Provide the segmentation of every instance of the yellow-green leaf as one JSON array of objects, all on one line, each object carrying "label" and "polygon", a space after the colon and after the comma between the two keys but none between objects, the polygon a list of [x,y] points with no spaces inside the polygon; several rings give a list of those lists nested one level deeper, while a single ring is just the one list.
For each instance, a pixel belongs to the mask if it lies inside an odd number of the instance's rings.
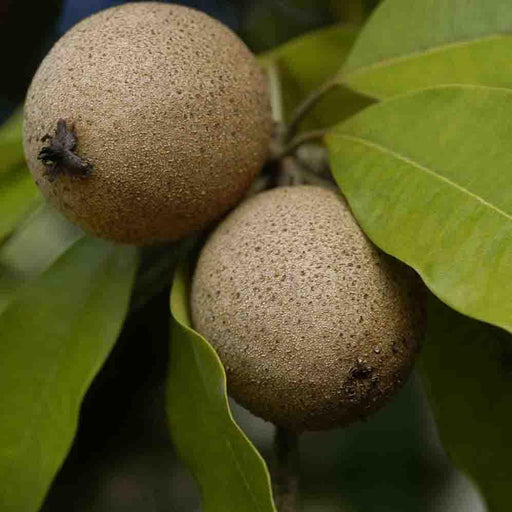
[{"label": "yellow-green leaf", "polygon": [[226,375],[217,354],[207,341],[191,328],[188,307],[188,272],[182,266],[176,273],[171,295],[172,324],[169,374],[167,388],[167,411],[171,434],[176,447],[197,481],[201,491],[204,512],[223,512],[232,511],[255,512],[275,512],[270,484],[270,478],[264,461],[234,420],[229,408],[226,392]]},{"label": "yellow-green leaf", "polygon": [[446,303],[462,313],[512,331],[512,169],[512,90],[475,86],[446,86],[404,95],[370,107],[348,121],[337,126],[327,137],[333,173],[364,231],[382,249],[415,268],[432,291]]},{"label": "yellow-green leaf", "polygon": [[58,261],[39,277],[22,288],[0,314],[0,511],[5,512],[37,512],[55,475],[70,448],[77,425],[80,404],[89,384],[109,353],[116,339],[126,313],[137,260],[135,248],[113,246],[99,240],[83,239],[70,248]]},{"label": "yellow-green leaf", "polygon": [[436,85],[460,83],[510,87],[512,80],[512,69],[509,64],[512,47],[512,8],[509,0],[413,0],[385,0],[377,8],[364,28],[342,70],[340,77],[343,83],[364,94],[379,98],[383,98]]},{"label": "yellow-green leaf", "polygon": [[480,489],[487,502],[489,512],[501,512],[512,509],[512,496],[509,488],[512,477],[512,444],[509,439],[512,428],[512,337],[506,332],[458,314],[431,296],[429,306],[429,323],[427,337],[420,359],[421,374],[427,385],[427,389],[443,444],[454,463],[471,477]]}]

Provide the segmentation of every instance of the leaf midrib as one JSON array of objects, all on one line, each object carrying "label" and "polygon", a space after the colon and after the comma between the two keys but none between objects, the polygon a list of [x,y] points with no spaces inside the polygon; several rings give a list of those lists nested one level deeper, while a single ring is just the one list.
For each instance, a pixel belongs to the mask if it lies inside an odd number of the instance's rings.
[{"label": "leaf midrib", "polygon": [[427,48],[402,55],[385,58],[371,64],[350,69],[346,72],[342,69],[340,76],[341,82],[349,81],[353,77],[367,73],[369,71],[390,66],[429,55],[438,53],[455,48],[467,46],[485,41],[496,39],[506,39],[511,38],[512,34],[502,33],[494,33],[482,37],[466,40],[461,40],[434,46]]},{"label": "leaf midrib", "polygon": [[[451,186],[499,214],[509,221],[512,221],[512,216],[473,192],[455,182],[432,169],[415,161],[410,158],[380,144],[361,137],[346,134],[338,133],[332,135],[335,137],[354,141],[371,148],[391,156],[406,163],[411,166],[416,168]],[[339,150],[334,152],[339,154]]]}]

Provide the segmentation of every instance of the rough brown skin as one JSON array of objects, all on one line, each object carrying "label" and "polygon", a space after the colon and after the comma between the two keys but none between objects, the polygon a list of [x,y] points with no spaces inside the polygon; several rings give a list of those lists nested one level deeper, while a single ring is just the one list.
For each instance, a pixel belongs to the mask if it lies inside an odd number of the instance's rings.
[{"label": "rough brown skin", "polygon": [[[95,235],[124,243],[145,244],[180,238],[218,218],[241,199],[266,157],[271,131],[269,103],[265,79],[252,54],[236,35],[217,21],[198,11],[176,5],[148,2],[127,4],[100,12],[75,26],[58,41],[43,61],[32,81],[25,103],[25,153],[31,171],[44,196],[70,219]],[[46,165],[38,157],[42,148],[47,147],[56,130],[59,118],[74,126],[77,142],[74,153],[93,169],[87,177],[67,171],[48,172],[51,160]]]},{"label": "rough brown skin", "polygon": [[219,225],[202,250],[193,279],[191,298],[191,310],[194,327],[213,344],[226,368],[229,392],[239,402],[257,415],[276,424],[299,431],[325,429],[350,423],[381,407],[402,385],[410,372],[423,330],[423,312],[420,282],[411,270],[379,252],[360,230],[344,200],[335,192],[316,187],[301,186],[275,189],[255,196],[238,207]]}]

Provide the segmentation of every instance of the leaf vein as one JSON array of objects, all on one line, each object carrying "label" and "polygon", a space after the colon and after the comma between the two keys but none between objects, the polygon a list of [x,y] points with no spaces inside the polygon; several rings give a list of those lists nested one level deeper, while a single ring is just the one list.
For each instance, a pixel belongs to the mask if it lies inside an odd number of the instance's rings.
[{"label": "leaf vein", "polygon": [[[435,171],[415,161],[410,158],[391,149],[369,140],[359,137],[346,134],[341,134],[339,133],[334,136],[354,141],[377,150],[378,151],[389,154],[395,158],[404,162],[411,166],[431,175],[435,178],[446,183],[461,192],[467,195],[506,218],[507,220],[512,221],[512,216],[473,192]],[[336,153],[340,153],[339,149]]]},{"label": "leaf vein", "polygon": [[487,36],[469,40],[456,41],[451,43],[447,43],[411,52],[407,54],[383,59],[374,63],[357,68],[347,72],[342,71],[340,74],[340,79],[345,82],[351,78],[368,72],[369,71],[411,60],[424,56],[430,55],[454,48],[467,46],[484,41],[504,39],[510,38],[512,34],[501,33],[488,34]]}]

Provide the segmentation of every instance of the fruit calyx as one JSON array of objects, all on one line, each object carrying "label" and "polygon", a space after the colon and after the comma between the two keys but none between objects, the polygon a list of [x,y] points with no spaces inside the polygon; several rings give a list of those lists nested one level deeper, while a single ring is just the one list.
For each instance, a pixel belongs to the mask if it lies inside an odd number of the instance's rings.
[{"label": "fruit calyx", "polygon": [[92,172],[93,166],[75,153],[78,140],[75,132],[73,122],[68,126],[66,120],[61,118],[57,123],[57,127],[54,135],[47,134],[42,137],[41,142],[49,141],[49,145],[42,148],[38,154],[38,158],[46,167],[46,175],[49,181],[53,183],[59,174],[68,174],[76,179],[88,177]]}]

